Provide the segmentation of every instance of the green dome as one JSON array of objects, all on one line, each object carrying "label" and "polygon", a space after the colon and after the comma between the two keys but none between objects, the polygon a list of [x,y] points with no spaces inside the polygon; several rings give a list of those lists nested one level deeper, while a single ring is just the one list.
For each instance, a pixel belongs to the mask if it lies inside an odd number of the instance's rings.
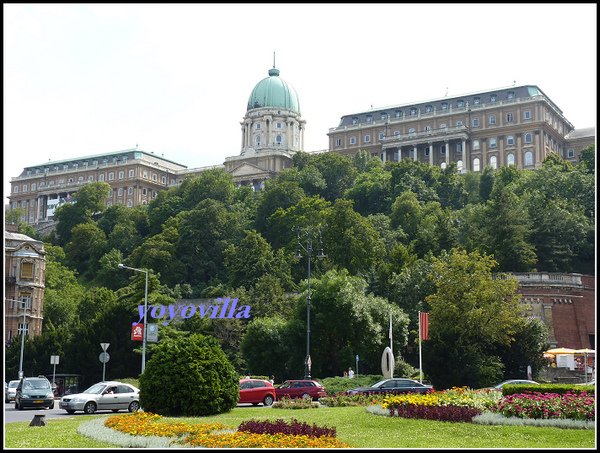
[{"label": "green dome", "polygon": [[281,108],[290,110],[300,114],[300,110],[299,106],[298,97],[295,89],[279,77],[279,69],[273,68],[268,71],[269,76],[258,83],[253,90],[248,101],[247,110],[258,108],[271,107]]}]

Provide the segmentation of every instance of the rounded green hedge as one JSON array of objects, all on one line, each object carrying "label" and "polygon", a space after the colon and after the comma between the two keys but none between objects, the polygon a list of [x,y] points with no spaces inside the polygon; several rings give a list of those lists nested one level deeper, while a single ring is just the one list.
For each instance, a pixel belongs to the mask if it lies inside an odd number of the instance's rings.
[{"label": "rounded green hedge", "polygon": [[183,338],[163,340],[158,344],[139,379],[140,389],[140,404],[143,410],[167,416],[204,416],[227,412],[236,406],[239,398],[239,379],[238,374],[215,339],[197,333]]}]

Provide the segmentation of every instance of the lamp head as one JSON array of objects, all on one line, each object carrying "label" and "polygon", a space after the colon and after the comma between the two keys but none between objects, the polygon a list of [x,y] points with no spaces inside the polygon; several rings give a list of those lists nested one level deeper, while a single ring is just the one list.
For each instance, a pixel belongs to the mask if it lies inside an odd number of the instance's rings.
[{"label": "lamp head", "polygon": [[124,267],[125,266],[121,263],[119,263],[118,266],[118,268],[123,269]]},{"label": "lamp head", "polygon": [[294,256],[294,257],[296,260],[300,260],[302,257],[302,253],[301,255],[300,249],[297,249],[297,251],[295,255]]},{"label": "lamp head", "polygon": [[318,253],[317,258],[321,260],[325,258],[326,256],[323,251],[323,249],[320,249]]}]

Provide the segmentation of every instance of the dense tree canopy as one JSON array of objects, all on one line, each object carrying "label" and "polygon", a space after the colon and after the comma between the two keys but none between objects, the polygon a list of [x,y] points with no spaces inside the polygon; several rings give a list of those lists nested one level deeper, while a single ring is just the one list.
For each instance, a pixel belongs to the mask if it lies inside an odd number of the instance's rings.
[{"label": "dense tree canopy", "polygon": [[[49,372],[48,350],[60,350],[64,372],[81,373],[89,380],[100,379],[101,365],[97,359],[100,337],[111,343],[110,377],[136,376],[140,370],[140,344],[130,341],[131,323],[139,319],[138,307],[144,301],[144,275],[117,268],[118,263],[150,271],[149,303],[169,305],[184,299],[235,297],[250,307],[251,319],[206,319],[195,317],[160,327],[160,339],[199,333],[217,338],[238,373],[275,374],[280,378],[302,377],[306,350],[307,265],[307,231],[312,239],[311,276],[311,355],[316,378],[339,374],[359,355],[364,371],[379,373],[379,360],[386,341],[390,309],[394,319],[394,348],[413,366],[417,365],[416,344],[417,311],[430,310],[431,340],[425,342],[425,371],[437,387],[456,385],[482,386],[522,370],[528,363],[534,367],[546,334],[542,327],[520,316],[514,280],[492,276],[498,272],[546,271],[595,273],[595,149],[584,150],[577,166],[551,154],[535,172],[509,167],[459,174],[453,164],[444,169],[407,159],[384,163],[363,151],[352,157],[331,153],[296,153],[293,167],[266,181],[263,191],[237,186],[223,169],[211,169],[159,193],[149,204],[128,209],[121,205],[105,207],[109,188],[104,182],[84,185],[71,202],[56,209],[57,231],[44,239],[48,251],[43,336],[26,342],[26,369],[39,373]],[[19,346],[13,341],[7,349],[7,372],[18,368]],[[322,239],[324,260],[315,259]],[[293,257],[300,248],[302,258],[294,261]],[[147,346],[150,358],[156,345]]]}]

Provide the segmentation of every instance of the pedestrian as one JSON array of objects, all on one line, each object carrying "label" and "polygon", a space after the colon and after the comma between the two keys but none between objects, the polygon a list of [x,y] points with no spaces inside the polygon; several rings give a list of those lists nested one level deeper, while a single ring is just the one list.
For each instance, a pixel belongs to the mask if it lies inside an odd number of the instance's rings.
[{"label": "pedestrian", "polygon": [[345,378],[349,377],[348,376],[348,372],[345,370],[344,369],[343,376]]},{"label": "pedestrian", "polygon": [[274,375],[271,375],[269,381],[271,384],[274,384]]},{"label": "pedestrian", "polygon": [[354,376],[354,372],[350,366],[348,372],[348,377],[351,378],[355,377]]}]

